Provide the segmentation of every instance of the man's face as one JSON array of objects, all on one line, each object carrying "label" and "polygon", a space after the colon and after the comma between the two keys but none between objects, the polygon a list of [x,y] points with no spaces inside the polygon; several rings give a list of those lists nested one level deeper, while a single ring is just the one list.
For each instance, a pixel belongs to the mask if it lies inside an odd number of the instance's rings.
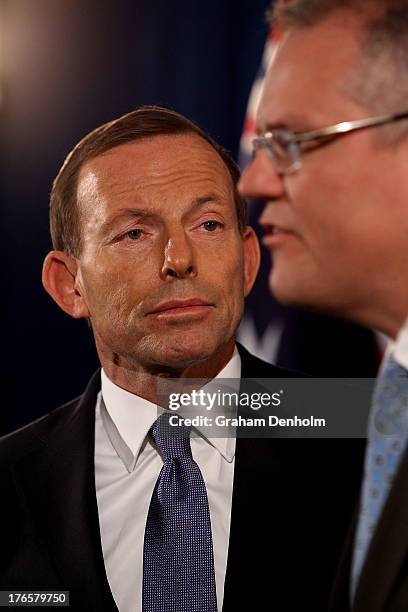
[{"label": "man's face", "polygon": [[[241,179],[239,189],[245,197],[265,198],[267,203],[260,220],[266,231],[264,243],[273,256],[273,266],[270,276],[270,288],[277,298],[286,303],[324,309],[360,321],[369,322],[374,301],[389,295],[390,283],[407,286],[401,273],[408,266],[408,216],[406,212],[406,172],[400,147],[386,146],[381,140],[380,127],[346,135],[301,154],[302,168],[286,176],[277,174],[264,150],[259,150]],[[290,31],[279,47],[268,73],[257,119],[259,134],[278,126],[285,126],[296,133],[322,128],[343,121],[365,118],[373,114],[352,100],[344,91],[345,84],[359,64],[361,36],[352,16],[338,14],[314,27]]]},{"label": "man's face", "polygon": [[184,367],[204,360],[229,345],[242,315],[244,298],[253,282],[247,274],[246,239],[239,231],[230,175],[222,160],[206,142],[197,136],[190,135],[160,136],[121,145],[87,162],[81,170],[78,186],[78,201],[81,213],[82,250],[79,260],[77,288],[86,303],[100,356],[127,367],[162,365]]}]

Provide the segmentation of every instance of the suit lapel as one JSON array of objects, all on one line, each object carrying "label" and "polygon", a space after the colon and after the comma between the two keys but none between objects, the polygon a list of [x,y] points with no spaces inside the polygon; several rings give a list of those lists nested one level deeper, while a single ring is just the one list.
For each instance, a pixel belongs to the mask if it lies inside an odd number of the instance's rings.
[{"label": "suit lapel", "polygon": [[[263,505],[258,501],[265,499],[263,474],[267,473],[272,480],[280,462],[279,453],[274,452],[269,441],[249,438],[237,437],[236,444],[234,476],[229,545],[227,569],[225,582],[223,611],[228,612],[246,608],[248,593],[251,593],[253,609],[257,607],[255,596],[261,601],[265,601],[262,585],[269,589],[269,583],[262,580],[262,573],[256,560],[262,540],[262,527],[266,523],[270,510],[267,504]],[[288,376],[287,372],[264,362],[254,357],[238,344],[238,348],[241,358],[241,378],[270,378],[278,376]],[[249,589],[249,585],[257,584],[257,591]]]},{"label": "suit lapel", "polygon": [[358,503],[348,532],[335,579],[330,599],[329,612],[346,612],[350,610],[350,589],[351,567],[353,555],[354,539],[358,519],[359,505]]},{"label": "suit lapel", "polygon": [[[267,518],[267,504],[263,507],[255,501],[262,499],[262,485],[261,470],[266,470],[271,460],[269,453],[261,457],[257,449],[256,440],[237,438],[232,505],[227,569],[225,582],[223,611],[228,612],[246,608],[248,593],[252,593],[253,609],[258,609],[256,597],[263,601],[263,588],[269,586],[262,579],[262,574],[259,570],[257,556],[262,545],[262,533],[259,533],[261,525],[265,525]],[[257,591],[252,590],[253,584],[257,584]],[[255,507],[251,507],[250,501],[255,502]]]},{"label": "suit lapel", "polygon": [[38,534],[48,551],[63,588],[67,590],[80,585],[83,598],[80,603],[85,609],[116,610],[105,572],[100,536],[94,473],[94,436],[96,396],[100,385],[98,372],[91,380],[84,394],[72,410],[63,412],[57,426],[49,436],[44,435],[39,446],[14,466],[15,476],[28,512]]},{"label": "suit lapel", "polygon": [[387,602],[392,595],[392,591],[408,552],[408,451],[406,451],[403,458],[375,532],[362,571],[356,594],[354,610],[357,612],[369,610],[375,612],[389,609]]},{"label": "suit lapel", "polygon": [[[225,612],[241,609],[264,609],[271,600],[277,609],[301,609],[307,602],[316,610],[326,610],[334,575],[360,486],[360,469],[364,455],[364,444],[358,440],[289,440],[277,437],[272,439],[237,438],[229,552],[225,589]],[[296,373],[270,366],[255,358],[239,347],[242,360],[242,378],[283,378],[298,377]],[[332,608],[338,612],[348,611],[348,574],[350,549],[346,552],[341,583],[346,591],[341,607]],[[364,612],[378,610],[367,606],[358,610]]]}]

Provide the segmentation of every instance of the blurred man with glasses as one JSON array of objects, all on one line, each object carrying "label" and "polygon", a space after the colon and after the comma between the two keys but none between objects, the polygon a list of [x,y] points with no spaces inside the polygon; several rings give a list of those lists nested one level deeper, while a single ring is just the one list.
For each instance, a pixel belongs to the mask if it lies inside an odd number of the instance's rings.
[{"label": "blurred man with glasses", "polygon": [[375,390],[370,418],[364,477],[359,503],[334,588],[331,609],[377,612],[396,612],[408,609],[408,455],[406,451],[408,388],[408,327],[405,323],[408,309],[408,3],[404,0],[294,0],[277,8],[274,15],[283,25],[285,33],[269,69],[257,117],[258,138],[254,140],[254,158],[240,181],[241,195],[267,200],[260,222],[265,230],[264,243],[271,252],[273,266],[269,281],[271,291],[281,302],[330,313],[381,331],[392,339]]}]

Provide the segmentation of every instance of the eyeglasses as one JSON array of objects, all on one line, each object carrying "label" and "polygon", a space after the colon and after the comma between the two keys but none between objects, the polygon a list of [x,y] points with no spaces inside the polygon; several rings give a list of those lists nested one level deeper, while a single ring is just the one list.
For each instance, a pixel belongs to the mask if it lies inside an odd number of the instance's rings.
[{"label": "eyeglasses", "polygon": [[316,146],[323,144],[339,136],[358,130],[383,125],[408,118],[408,112],[394,114],[368,118],[354,121],[343,122],[317,130],[300,133],[295,133],[286,128],[276,128],[266,132],[263,136],[253,139],[253,145],[254,151],[264,149],[271,160],[274,166],[276,172],[283,175],[293,173],[301,167],[301,159],[302,145],[305,143],[311,143],[315,142]]}]

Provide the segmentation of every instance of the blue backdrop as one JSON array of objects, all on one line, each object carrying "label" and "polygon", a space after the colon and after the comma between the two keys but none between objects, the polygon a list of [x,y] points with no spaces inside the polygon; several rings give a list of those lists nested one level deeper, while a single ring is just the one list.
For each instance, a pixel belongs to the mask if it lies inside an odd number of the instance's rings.
[{"label": "blue backdrop", "polygon": [[[50,246],[48,226],[48,199],[51,183],[68,151],[86,133],[98,125],[144,104],[157,104],[170,107],[192,118],[237,156],[247,98],[260,62],[267,31],[264,15],[270,0],[208,0],[204,2],[196,0],[80,0],[0,0],[0,160],[3,236],[1,245],[3,292],[3,376],[0,432],[9,431],[45,413],[81,393],[90,375],[98,365],[92,339],[85,322],[73,320],[58,309],[41,286],[41,263]],[[256,332],[261,338],[272,316],[285,321],[277,357],[281,364],[320,375],[374,376],[378,357],[372,334],[351,325],[283,309],[265,291],[269,258],[264,258],[262,273],[248,304],[256,323]],[[257,218],[253,207],[252,221]]]},{"label": "blue backdrop", "polygon": [[0,0],[1,176],[3,243],[3,374],[1,430],[6,431],[49,411],[61,403],[79,394],[98,363],[86,323],[72,320],[58,309],[40,286],[42,259],[50,247],[48,231],[48,198],[51,182],[69,149],[89,130],[142,104],[159,104],[171,107],[196,121],[236,155],[249,90],[260,60],[267,29],[263,18],[268,0],[208,0],[204,2],[196,0],[82,0],[76,3],[69,0]]}]

